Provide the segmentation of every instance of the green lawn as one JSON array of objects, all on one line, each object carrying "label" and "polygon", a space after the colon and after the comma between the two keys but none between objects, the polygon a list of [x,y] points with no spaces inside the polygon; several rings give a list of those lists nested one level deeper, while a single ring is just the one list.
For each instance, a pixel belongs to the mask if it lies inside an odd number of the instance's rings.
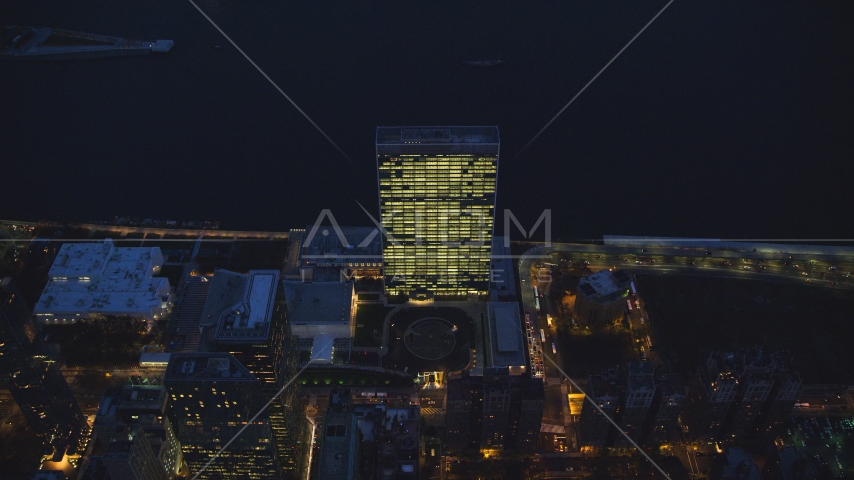
[{"label": "green lawn", "polygon": [[85,365],[126,365],[138,362],[139,357],[142,347],[155,337],[158,332],[145,332],[145,322],[125,317],[111,317],[103,320],[81,322],[73,325],[54,326],[44,327],[50,342],[59,343],[62,354],[70,366]]}]

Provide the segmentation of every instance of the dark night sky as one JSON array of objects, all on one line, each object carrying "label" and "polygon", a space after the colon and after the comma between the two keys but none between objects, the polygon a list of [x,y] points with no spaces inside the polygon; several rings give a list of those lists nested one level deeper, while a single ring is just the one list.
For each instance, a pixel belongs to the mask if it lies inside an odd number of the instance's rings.
[{"label": "dark night sky", "polygon": [[[354,166],[329,145],[188,2],[170,0],[73,2],[8,0],[0,3],[0,23],[57,27],[131,38],[175,40],[175,49],[169,55],[50,63],[2,63],[0,78],[0,219],[111,219],[114,215],[222,221],[225,228],[281,230],[312,223],[322,208],[330,208],[342,224],[371,224],[355,201],[377,210],[373,136],[376,125],[498,124],[503,141],[498,203],[531,226],[544,208],[552,208],[554,231],[564,239],[599,237],[603,234],[669,235],[738,238],[854,238],[854,223],[849,221],[854,172],[854,3],[846,1],[811,2],[785,0],[771,4],[730,0],[677,1],[520,157],[518,151],[666,2],[579,1],[279,2],[198,1],[199,5],[355,160]],[[456,61],[499,57],[507,62],[503,69],[474,69],[456,66]]]}]

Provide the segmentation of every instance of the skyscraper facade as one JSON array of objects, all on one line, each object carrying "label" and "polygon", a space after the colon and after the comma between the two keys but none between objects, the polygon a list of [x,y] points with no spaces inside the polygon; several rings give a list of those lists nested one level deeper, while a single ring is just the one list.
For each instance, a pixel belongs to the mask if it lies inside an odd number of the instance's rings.
[{"label": "skyscraper facade", "polygon": [[446,393],[446,418],[445,425],[447,432],[447,441],[445,447],[447,452],[454,454],[479,448],[482,426],[484,387],[482,377],[471,376],[467,373],[456,372],[449,375]]},{"label": "skyscraper facade", "polygon": [[489,275],[495,208],[499,146],[498,127],[378,127],[376,141],[381,223],[383,227],[383,266],[386,293],[391,296],[409,296],[413,298],[458,297],[472,294],[486,295],[489,288]]},{"label": "skyscraper facade", "polygon": [[[645,362],[633,362],[629,364],[624,404],[624,408],[622,411],[620,424],[624,432],[636,443],[640,443],[646,435],[648,428],[647,422],[656,391],[657,386],[654,380],[654,364]],[[625,436],[619,435],[615,443],[618,447],[629,448],[633,445]]]},{"label": "skyscraper facade", "polygon": [[732,353],[712,352],[704,365],[699,367],[689,391],[689,396],[681,417],[682,424],[688,427],[688,438],[693,441],[704,442],[713,442],[722,440],[725,430],[725,422],[738,394],[738,379],[744,369],[742,358]]},{"label": "skyscraper facade", "polygon": [[509,375],[505,373],[476,376],[465,374],[454,374],[449,377],[447,388],[446,427],[448,433],[446,450],[454,454],[477,449],[490,455],[509,450],[532,450],[536,447],[541,429],[544,398],[544,389],[542,379],[524,375]]},{"label": "skyscraper facade", "polygon": [[65,453],[76,453],[85,425],[85,419],[57,364],[45,354],[37,327],[31,319],[30,312],[14,283],[8,278],[0,279],[0,379],[10,391],[30,427],[39,436],[45,447],[45,452],[53,455],[54,461],[60,461]]},{"label": "skyscraper facade", "polygon": [[619,417],[621,402],[625,395],[626,387],[626,378],[619,368],[615,368],[596,376],[591,376],[587,388],[586,395],[598,405],[598,409],[592,406],[589,401],[585,401],[579,421],[578,435],[581,446],[586,447],[598,448],[612,445],[618,433],[608,419],[613,419],[619,423]]},{"label": "skyscraper facade", "polygon": [[662,373],[656,381],[658,385],[657,406],[653,404],[652,408],[655,413],[649,439],[649,444],[658,445],[673,441],[677,438],[679,431],[679,417],[687,399],[686,390],[681,375],[674,373]]},{"label": "skyscraper facade", "polygon": [[217,268],[210,283],[210,291],[202,311],[200,324],[202,335],[199,346],[199,352],[216,352],[229,353],[248,370],[260,384],[264,402],[275,398],[267,408],[273,434],[273,446],[282,469],[288,478],[301,476],[302,462],[307,445],[303,438],[308,426],[303,410],[299,407],[298,384],[293,382],[282,392],[282,387],[295,373],[295,362],[289,362],[287,357],[295,354],[295,350],[287,347],[285,317],[285,297],[279,285],[279,272],[274,270],[250,270],[247,275]]},{"label": "skyscraper facade", "polygon": [[[255,417],[265,404],[261,383],[251,374],[249,370],[228,353],[182,353],[172,355],[164,380],[169,393],[173,424],[191,475],[201,479],[246,478],[269,480],[282,478],[282,471],[277,459],[269,414],[265,411]],[[225,448],[212,463],[208,464],[223,447]]]}]

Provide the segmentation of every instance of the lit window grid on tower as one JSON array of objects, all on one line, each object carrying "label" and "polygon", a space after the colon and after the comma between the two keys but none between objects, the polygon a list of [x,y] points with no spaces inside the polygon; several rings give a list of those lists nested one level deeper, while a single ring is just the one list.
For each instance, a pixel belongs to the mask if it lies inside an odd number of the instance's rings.
[{"label": "lit window grid on tower", "polygon": [[382,155],[378,157],[380,204],[383,227],[387,233],[384,239],[383,259],[387,293],[391,295],[409,294],[412,290],[425,289],[437,295],[457,296],[471,294],[486,295],[489,287],[489,270],[493,230],[498,157],[472,154],[448,154],[444,155]]}]

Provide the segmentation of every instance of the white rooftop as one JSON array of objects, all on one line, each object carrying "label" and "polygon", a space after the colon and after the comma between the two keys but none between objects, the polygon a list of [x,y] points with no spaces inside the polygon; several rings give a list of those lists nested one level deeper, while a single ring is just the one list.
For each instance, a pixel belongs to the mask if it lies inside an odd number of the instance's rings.
[{"label": "white rooftop", "polygon": [[163,265],[163,257],[159,247],[115,247],[112,241],[108,239],[100,243],[68,243],[62,246],[50,270],[48,283],[34,309],[34,313],[45,321],[74,320],[87,317],[91,314],[140,316],[152,320],[163,314],[168,305],[171,289],[167,278],[153,276]]},{"label": "white rooftop", "polygon": [[108,239],[102,243],[67,243],[62,246],[48,274],[49,278],[66,277],[87,277],[91,278],[100,277],[104,270],[110,257],[116,250],[112,241]]}]

